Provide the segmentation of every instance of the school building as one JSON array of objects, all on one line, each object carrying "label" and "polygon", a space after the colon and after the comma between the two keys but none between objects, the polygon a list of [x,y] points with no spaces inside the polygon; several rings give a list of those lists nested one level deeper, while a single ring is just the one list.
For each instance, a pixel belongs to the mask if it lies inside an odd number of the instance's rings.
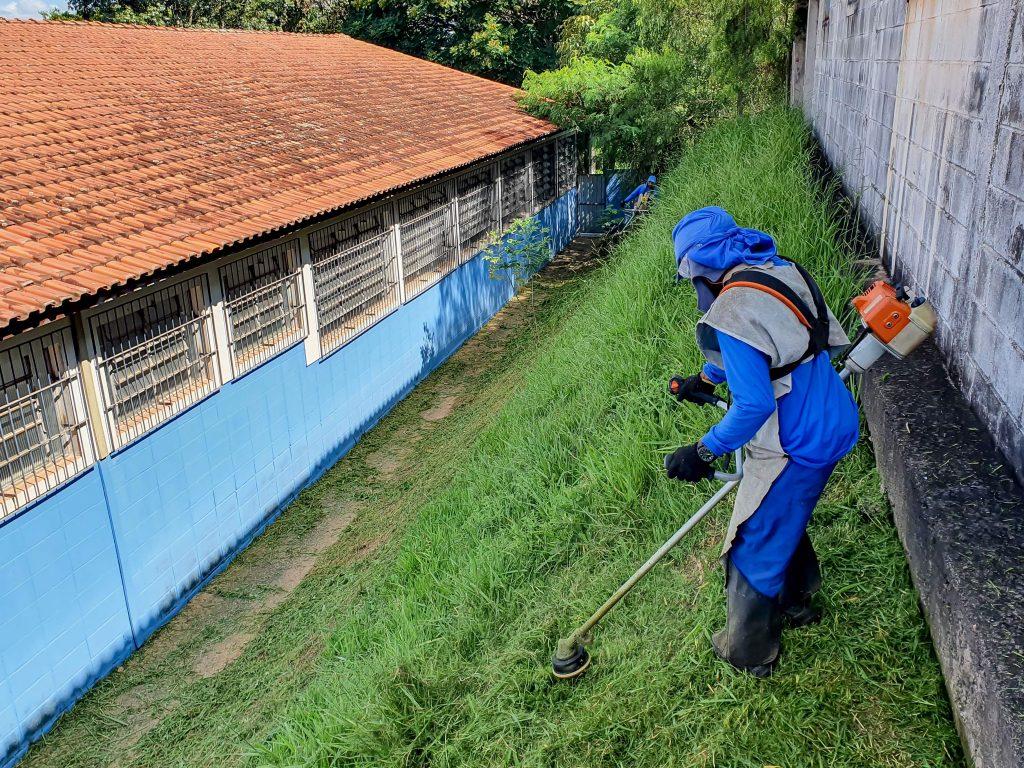
[{"label": "school building", "polygon": [[550,231],[554,251],[565,245],[577,229],[577,137],[520,111],[512,88],[343,36],[155,28],[85,23],[0,21],[0,766],[12,762],[80,695],[136,649],[391,407],[510,299],[510,282],[491,278],[480,252],[489,235],[520,217],[536,215]]}]

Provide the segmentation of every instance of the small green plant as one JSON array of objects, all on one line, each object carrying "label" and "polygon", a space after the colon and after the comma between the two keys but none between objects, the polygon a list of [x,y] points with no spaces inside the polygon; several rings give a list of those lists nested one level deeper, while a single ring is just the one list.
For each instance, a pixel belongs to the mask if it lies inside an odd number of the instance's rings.
[{"label": "small green plant", "polygon": [[496,230],[489,233],[487,246],[483,255],[488,267],[489,277],[493,280],[511,280],[514,291],[523,284],[548,261],[551,255],[551,245],[550,230],[543,226],[535,217],[523,217],[515,220],[503,231]]}]

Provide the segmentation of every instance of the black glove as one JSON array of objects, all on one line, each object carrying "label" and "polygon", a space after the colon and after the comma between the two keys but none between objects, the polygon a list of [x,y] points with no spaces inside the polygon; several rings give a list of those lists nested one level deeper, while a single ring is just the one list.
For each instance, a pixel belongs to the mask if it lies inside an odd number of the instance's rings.
[{"label": "black glove", "polygon": [[674,376],[669,381],[669,393],[676,397],[679,402],[689,401],[701,405],[708,404],[694,395],[714,396],[715,385],[705,380],[698,374],[687,377]]},{"label": "black glove", "polygon": [[669,478],[687,482],[696,482],[703,479],[711,479],[714,475],[713,465],[700,457],[698,453],[697,444],[694,444],[680,448],[665,458],[665,469]]}]

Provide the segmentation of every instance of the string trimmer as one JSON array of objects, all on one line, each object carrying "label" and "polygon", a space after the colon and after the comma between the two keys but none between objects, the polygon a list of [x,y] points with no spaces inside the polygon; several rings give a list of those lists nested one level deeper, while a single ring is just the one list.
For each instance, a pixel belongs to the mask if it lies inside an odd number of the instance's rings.
[{"label": "string trimmer", "polygon": [[[933,309],[923,297],[910,298],[902,288],[896,288],[882,281],[876,281],[865,293],[853,299],[852,304],[860,315],[861,328],[845,354],[836,361],[842,366],[840,376],[844,382],[854,374],[863,374],[886,353],[902,360],[934,332],[935,316]],[[743,475],[743,454],[741,448],[734,453],[734,472],[716,471],[714,477],[723,484],[702,506],[581,625],[566,637],[559,639],[552,661],[552,670],[555,678],[569,680],[581,676],[590,665],[591,657],[585,646],[591,642],[591,631],[688,533],[738,485]],[[728,406],[721,398],[702,394],[698,399],[727,411]]]}]

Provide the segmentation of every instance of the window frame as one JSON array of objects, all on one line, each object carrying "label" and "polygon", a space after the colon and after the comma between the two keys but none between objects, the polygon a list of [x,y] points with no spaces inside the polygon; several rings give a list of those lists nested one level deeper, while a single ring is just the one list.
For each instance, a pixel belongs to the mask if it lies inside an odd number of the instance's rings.
[{"label": "window frame", "polygon": [[[22,465],[20,478],[14,479],[15,472],[9,471],[11,482],[0,480],[0,527],[92,468],[97,459],[91,424],[84,391],[83,374],[75,349],[74,332],[69,319],[65,318],[0,341],[0,381],[2,381],[5,358],[15,381],[12,353],[29,347],[32,362],[47,368],[47,340],[51,341],[48,349],[58,349],[62,357],[63,371],[56,379],[43,384],[36,371],[38,385],[10,399],[6,393],[10,386],[0,384],[0,459],[1,475],[11,464],[5,447],[11,433],[7,428],[8,406],[13,402],[42,400],[40,393],[51,392],[49,408],[37,404],[36,429],[47,429],[46,418],[69,419],[69,423],[60,423],[57,429],[47,432],[47,439],[38,441],[40,446],[57,439],[66,444],[78,442],[70,460],[68,450],[62,451],[59,459],[50,459],[41,467],[33,467],[26,471]],[[58,406],[54,394],[59,388],[68,399]],[[30,455],[41,448],[27,446]],[[28,471],[38,476],[26,482]],[[15,433],[15,451],[19,450]]]},{"label": "window frame", "polygon": [[[501,181],[501,192],[499,202],[499,225],[502,230],[506,229],[512,221],[533,215],[534,211],[534,194],[532,176],[532,161],[530,148],[520,152],[513,153],[501,158],[499,162],[499,174]],[[521,170],[523,201],[516,207],[506,204],[506,181],[510,176],[506,173],[505,164],[520,160],[521,157],[523,165],[514,170],[517,176]]]},{"label": "window frame", "polygon": [[[230,381],[239,378],[282,354],[295,345],[304,341],[309,332],[306,308],[306,299],[302,277],[301,237],[297,235],[289,237],[216,263],[214,276],[219,286],[227,338],[226,357],[230,372]],[[255,348],[258,353],[260,341],[242,348],[248,351],[239,361],[239,347],[233,318],[236,306],[244,308],[258,294],[272,293],[275,288],[281,290],[283,294],[291,294],[294,303],[283,311],[293,317],[293,327],[276,343],[259,355],[249,351]],[[230,296],[227,280],[232,271],[242,267],[247,262],[279,250],[289,265],[283,276],[273,279],[239,295]],[[258,337],[259,331],[246,334],[245,338]]]},{"label": "window frame", "polygon": [[[454,178],[449,178],[418,188],[395,199],[395,207],[405,301],[410,301],[452,273],[461,265]],[[437,227],[442,241],[439,249],[444,255],[426,260],[418,257],[415,262],[416,268],[410,270],[408,243],[412,236],[422,237],[424,232],[429,240],[432,227],[430,221],[435,218],[445,221],[445,226]],[[413,202],[417,197],[429,196],[435,191],[441,194],[440,199],[416,206]],[[413,205],[411,209],[403,211],[403,206]],[[422,227],[422,232],[412,229]],[[440,266],[434,269],[431,265]]]},{"label": "window frame", "polygon": [[557,137],[555,154],[556,172],[556,199],[566,194],[572,189],[577,187],[579,182],[579,156],[577,138],[576,133],[566,133]]},{"label": "window frame", "polygon": [[[358,210],[307,232],[313,297],[312,301],[321,359],[334,353],[399,309],[404,303],[402,293],[402,268],[398,247],[393,203],[389,201]],[[323,315],[324,293],[320,288],[327,285],[325,262],[344,261],[346,256],[362,257],[361,250],[377,249],[377,254],[363,259],[379,258],[383,287],[377,299],[361,302],[356,308],[325,322]],[[350,226],[355,232],[344,240],[346,244],[329,255],[318,257],[318,252],[327,252],[326,246],[319,245],[316,241],[330,231]],[[358,220],[372,217],[379,217],[379,226],[360,230]],[[355,318],[360,318],[352,327],[326,330],[330,324],[349,321]],[[334,279],[344,273],[337,272]]]},{"label": "window frame", "polygon": [[[464,263],[472,258],[485,247],[491,233],[501,227],[501,202],[499,192],[500,167],[498,163],[490,162],[471,169],[455,178],[455,198],[457,209],[458,239],[458,248],[460,256],[460,263]],[[473,234],[468,234],[470,228],[467,224],[469,218],[465,209],[468,207],[467,199],[483,191],[487,200],[483,208],[491,210],[486,225],[481,229],[474,229]],[[484,175],[484,179],[460,193],[460,185],[472,177]]]},{"label": "window frame", "polygon": [[[151,285],[90,309],[82,314],[87,355],[91,362],[103,430],[111,453],[119,452],[219,391],[227,379],[222,369],[222,355],[228,349],[218,336],[215,326],[215,315],[223,313],[210,290],[216,274],[210,270],[216,263]],[[169,339],[179,327],[195,325],[207,350],[201,354],[210,373],[206,383],[201,387],[192,388],[200,394],[191,398],[180,398],[162,408],[150,406],[151,415],[133,419],[134,428],[119,427],[115,410],[120,403],[115,402],[109,374],[111,359],[118,356],[128,357],[129,349],[123,349],[111,355],[104,354],[99,333],[102,318],[148,298],[177,289],[188,290],[189,283],[199,286],[204,300],[202,310],[193,318],[132,345],[131,349],[136,350],[160,338]]]},{"label": "window frame", "polygon": [[[558,172],[556,139],[551,139],[540,142],[532,148],[531,157],[532,209],[532,213],[535,214],[555,201],[558,197]],[[545,163],[550,164],[545,175],[543,166]]]}]

